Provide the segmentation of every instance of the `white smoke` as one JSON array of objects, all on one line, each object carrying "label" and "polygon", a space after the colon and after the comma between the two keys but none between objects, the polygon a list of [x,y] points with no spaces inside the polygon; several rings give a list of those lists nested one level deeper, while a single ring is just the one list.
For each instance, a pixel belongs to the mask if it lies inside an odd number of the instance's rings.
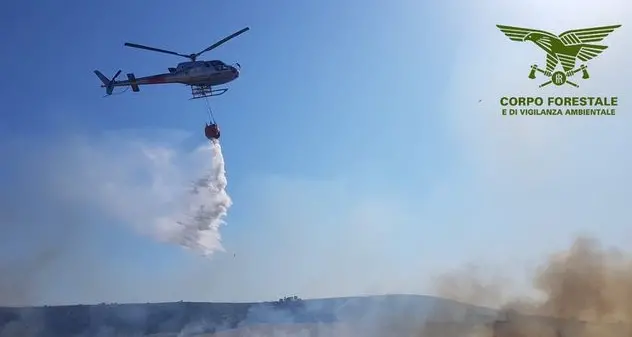
[{"label": "white smoke", "polygon": [[158,225],[163,237],[167,241],[190,249],[205,256],[209,256],[218,251],[224,251],[221,241],[220,227],[225,224],[225,218],[232,203],[231,199],[226,190],[227,180],[224,159],[219,141],[210,142],[211,157],[208,162],[209,166],[201,177],[193,182],[190,190],[180,204],[180,216],[160,219]]}]

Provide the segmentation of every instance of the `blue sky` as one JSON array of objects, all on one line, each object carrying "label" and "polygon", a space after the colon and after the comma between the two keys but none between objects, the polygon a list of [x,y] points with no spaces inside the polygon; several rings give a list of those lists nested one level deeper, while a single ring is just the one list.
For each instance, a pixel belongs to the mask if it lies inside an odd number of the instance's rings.
[{"label": "blue sky", "polygon": [[[552,24],[522,3],[499,6],[493,0],[463,7],[456,0],[433,4],[414,1],[273,1],[254,3],[243,0],[136,3],[116,0],[102,3],[77,1],[28,3],[13,1],[1,15],[2,39],[9,52],[1,55],[5,78],[1,92],[5,102],[0,123],[2,150],[9,158],[0,170],[7,209],[5,256],[34,261],[34,252],[43,251],[52,261],[25,273],[23,303],[189,300],[263,300],[293,294],[309,297],[391,292],[428,292],[432,285],[432,276],[472,260],[500,264],[513,275],[531,267],[547,252],[565,247],[575,234],[588,232],[616,245],[627,234],[621,194],[629,184],[625,160],[614,154],[631,140],[621,119],[592,121],[499,120],[497,98],[508,93],[525,94],[532,89],[521,68],[542,57],[535,49],[509,42],[494,26],[497,22],[562,31],[574,26],[627,22],[628,4],[614,0],[599,8],[599,15],[589,16],[593,8],[577,8],[574,19]],[[252,30],[204,56],[242,64],[242,74],[226,94],[211,101],[222,131],[222,142],[229,178],[229,191],[234,203],[222,233],[227,252],[208,261],[140,234],[131,222],[159,210],[160,201],[152,184],[157,177],[173,179],[161,189],[161,198],[194,170],[192,149],[204,142],[202,129],[206,119],[204,101],[188,101],[189,88],[177,85],[149,87],[104,99],[94,68],[110,77],[119,69],[141,76],[163,71],[186,59],[123,47],[126,41],[187,53],[198,51],[246,25]],[[623,60],[626,34],[621,31],[596,72],[610,77],[582,93],[615,92],[623,103],[625,82],[609,66]],[[142,156],[147,147],[175,155],[175,161],[159,165]],[[109,201],[97,192],[114,185],[121,194]],[[577,209],[587,189],[596,201]],[[612,174],[596,178],[588,172],[607,169]],[[583,144],[583,152],[568,144]]]}]

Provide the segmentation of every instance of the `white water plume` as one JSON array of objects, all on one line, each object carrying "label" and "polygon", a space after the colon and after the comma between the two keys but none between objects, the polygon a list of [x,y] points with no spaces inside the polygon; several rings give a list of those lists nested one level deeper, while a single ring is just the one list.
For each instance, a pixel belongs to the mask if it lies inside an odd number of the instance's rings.
[{"label": "white water plume", "polygon": [[227,180],[223,155],[219,141],[211,141],[211,153],[210,166],[203,175],[192,183],[192,188],[181,203],[182,210],[181,215],[174,223],[172,219],[162,222],[161,226],[163,231],[168,237],[168,241],[182,246],[208,257],[217,251],[224,251],[221,241],[220,228],[225,223],[224,219],[227,215],[228,210],[233,203],[226,190]]}]

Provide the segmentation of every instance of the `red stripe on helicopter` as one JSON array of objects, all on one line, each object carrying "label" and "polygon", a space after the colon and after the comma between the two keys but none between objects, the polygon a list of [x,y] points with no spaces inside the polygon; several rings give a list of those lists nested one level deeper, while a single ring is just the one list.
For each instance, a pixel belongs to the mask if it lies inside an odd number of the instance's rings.
[{"label": "red stripe on helicopter", "polygon": [[147,82],[148,84],[152,84],[165,83],[165,77],[163,76],[153,76],[155,77],[151,77],[147,78]]}]

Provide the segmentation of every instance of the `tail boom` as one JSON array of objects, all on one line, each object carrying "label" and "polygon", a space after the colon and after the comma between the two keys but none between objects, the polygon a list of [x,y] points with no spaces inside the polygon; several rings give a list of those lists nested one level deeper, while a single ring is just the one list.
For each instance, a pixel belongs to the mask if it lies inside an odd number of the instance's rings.
[{"label": "tail boom", "polygon": [[134,92],[140,91],[139,85],[159,84],[174,83],[185,83],[180,81],[179,81],[170,74],[160,74],[138,78],[137,79],[133,73],[127,73],[127,80],[117,81],[116,79],[121,72],[120,69],[111,80],[109,79],[98,70],[94,70],[95,75],[100,79],[102,83],[101,87],[106,88],[106,95],[111,95],[113,91],[114,87],[123,87],[130,86]]}]

